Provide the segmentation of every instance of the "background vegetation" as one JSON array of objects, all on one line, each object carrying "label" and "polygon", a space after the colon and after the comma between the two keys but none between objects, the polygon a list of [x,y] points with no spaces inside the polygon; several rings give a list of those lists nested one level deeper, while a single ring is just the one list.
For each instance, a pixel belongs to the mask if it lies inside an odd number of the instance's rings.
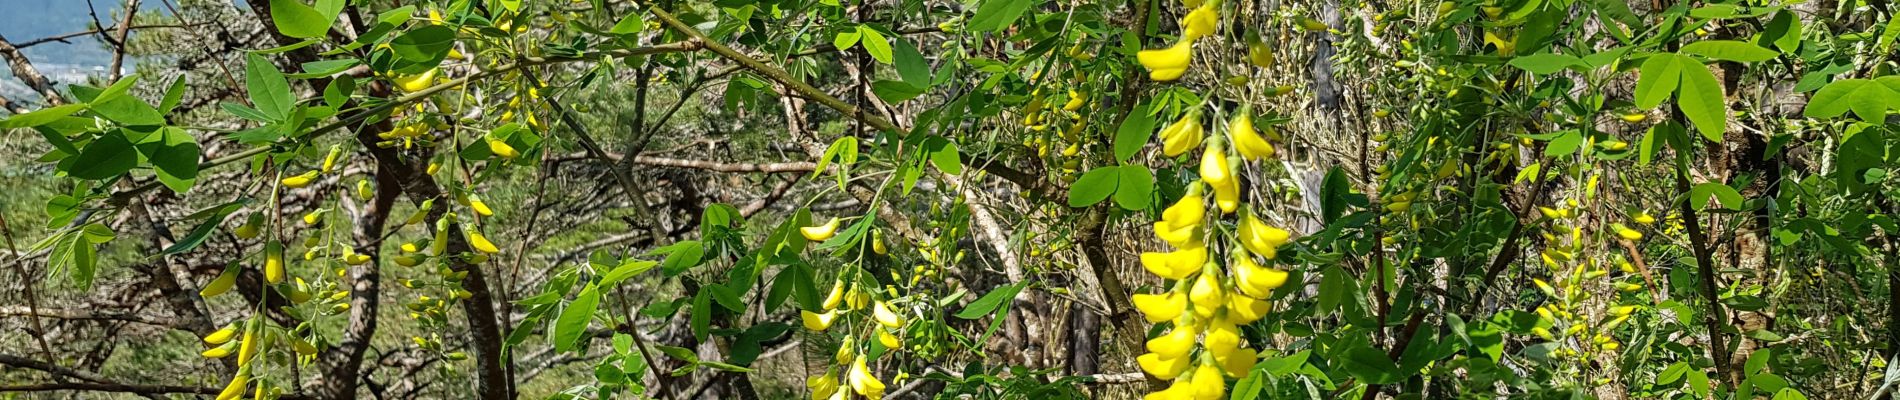
[{"label": "background vegetation", "polygon": [[940,1],[129,0],[121,3],[15,1],[0,5],[10,24],[0,40],[12,90],[0,91],[0,265],[0,395],[24,398],[1153,398],[1880,398],[1893,396],[1900,321],[1894,127],[1900,96],[1892,5],[1879,1],[1316,0]]}]

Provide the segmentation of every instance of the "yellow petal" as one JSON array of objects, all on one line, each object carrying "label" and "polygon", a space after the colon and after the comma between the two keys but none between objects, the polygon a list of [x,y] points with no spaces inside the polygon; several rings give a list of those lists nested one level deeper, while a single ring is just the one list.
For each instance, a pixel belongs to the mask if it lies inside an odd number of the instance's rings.
[{"label": "yellow petal", "polygon": [[1223,357],[1231,353],[1238,348],[1242,340],[1239,330],[1232,322],[1225,319],[1216,319],[1209,327],[1203,340],[1204,347],[1211,353],[1217,357]]},{"label": "yellow petal", "polygon": [[880,301],[875,303],[873,307],[873,315],[875,320],[882,325],[888,328],[895,329],[901,328],[905,325],[905,321],[903,317],[892,310],[887,302]]},{"label": "yellow petal", "polygon": [[1137,362],[1142,371],[1158,379],[1165,380],[1174,379],[1187,370],[1191,364],[1192,357],[1165,358],[1155,353],[1147,353],[1137,357]]},{"label": "yellow petal", "polygon": [[1224,306],[1226,301],[1226,290],[1220,286],[1219,280],[1212,274],[1201,274],[1192,287],[1189,296],[1198,314],[1204,317],[1212,314],[1212,311]]},{"label": "yellow petal", "polygon": [[1195,343],[1195,338],[1198,334],[1198,329],[1191,324],[1186,325],[1178,325],[1168,333],[1149,340],[1145,344],[1145,348],[1163,358],[1181,358],[1191,351]]},{"label": "yellow petal", "polygon": [[1270,312],[1272,307],[1271,303],[1243,294],[1233,294],[1228,297],[1227,310],[1229,319],[1238,324],[1247,324],[1262,319]]},{"label": "yellow petal", "polygon": [[1149,323],[1158,323],[1175,319],[1187,308],[1187,297],[1175,292],[1170,292],[1162,294],[1135,294],[1131,300]]},{"label": "yellow petal", "polygon": [[1182,19],[1181,24],[1184,28],[1184,41],[1190,41],[1213,34],[1218,26],[1219,15],[1215,7],[1211,4],[1205,4],[1196,8]]},{"label": "yellow petal", "polygon": [[815,313],[810,311],[801,310],[801,318],[805,327],[810,330],[817,331],[825,331],[837,317],[837,312]]},{"label": "yellow petal", "polygon": [[1224,357],[1215,357],[1217,362],[1228,376],[1236,378],[1242,378],[1246,377],[1257,362],[1258,354],[1254,349],[1246,348],[1242,348],[1232,352]]},{"label": "yellow petal", "polygon": [[1217,187],[1234,179],[1223,148],[1218,141],[1206,148],[1203,154],[1199,168],[1202,180]]},{"label": "yellow petal", "polygon": [[[1143,50],[1137,53],[1138,62],[1150,70],[1171,70],[1188,68],[1192,55],[1192,40],[1182,40],[1165,49]],[[1159,80],[1172,80],[1170,79],[1155,79]]]},{"label": "yellow petal", "polygon": [[1220,369],[1211,364],[1203,364],[1198,367],[1190,381],[1194,400],[1218,400],[1224,397],[1225,386],[1225,380]]},{"label": "yellow petal", "polygon": [[825,225],[806,227],[800,227],[800,234],[809,241],[817,242],[827,240],[833,236],[840,223],[839,218],[832,218]]}]

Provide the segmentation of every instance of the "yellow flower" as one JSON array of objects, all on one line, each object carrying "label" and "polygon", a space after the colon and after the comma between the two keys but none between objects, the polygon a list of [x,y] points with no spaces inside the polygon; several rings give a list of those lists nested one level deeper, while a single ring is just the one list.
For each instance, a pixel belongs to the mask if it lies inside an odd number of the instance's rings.
[{"label": "yellow flower", "polygon": [[1287,273],[1279,270],[1260,266],[1243,254],[1235,258],[1234,274],[1236,279],[1235,285],[1244,294],[1258,298],[1265,298],[1270,297],[1271,292],[1284,284],[1287,279]]},{"label": "yellow flower", "polygon": [[1223,318],[1214,320],[1209,326],[1203,340],[1204,348],[1218,358],[1223,357],[1231,353],[1240,346],[1242,339],[1239,331],[1233,322]]},{"label": "yellow flower", "polygon": [[893,334],[886,329],[878,328],[876,331],[878,340],[881,345],[886,348],[894,351],[902,348],[901,342],[898,337]]},{"label": "yellow flower", "polygon": [[813,394],[813,399],[820,399],[827,398],[838,392],[839,384],[837,380],[836,373],[828,369],[824,375],[809,378],[806,384]]},{"label": "yellow flower", "polygon": [[1223,356],[1216,354],[1216,361],[1228,376],[1236,378],[1245,378],[1257,362],[1258,354],[1254,349],[1246,348],[1242,348],[1234,351],[1230,354]]},{"label": "yellow flower", "polygon": [[1192,400],[1194,394],[1192,388],[1186,379],[1180,379],[1174,381],[1168,388],[1161,391],[1151,393],[1144,396],[1142,400]]},{"label": "yellow flower", "polygon": [[1218,279],[1212,274],[1202,273],[1190,290],[1189,298],[1192,302],[1196,315],[1202,317],[1210,317],[1217,310],[1226,304],[1226,290],[1220,286]]},{"label": "yellow flower", "polygon": [[402,90],[408,92],[415,92],[427,89],[433,85],[439,68],[432,68],[422,73],[411,75],[402,76],[392,79],[398,86]]},{"label": "yellow flower", "polygon": [[314,182],[320,171],[310,171],[305,173],[284,178],[280,182],[283,186],[291,188],[300,188],[305,187]]},{"label": "yellow flower", "polygon": [[1137,357],[1137,362],[1142,371],[1158,379],[1166,380],[1173,379],[1185,372],[1192,363],[1193,357],[1185,357],[1165,358],[1155,353],[1147,353]]},{"label": "yellow flower", "polygon": [[1175,292],[1168,292],[1161,294],[1137,294],[1133,296],[1132,301],[1135,306],[1149,323],[1158,323],[1175,319],[1188,307],[1188,297]]},{"label": "yellow flower", "polygon": [[1256,217],[1251,211],[1243,214],[1242,219],[1237,230],[1242,246],[1252,252],[1270,260],[1275,258],[1277,254],[1277,247],[1290,241],[1290,232],[1270,226]]},{"label": "yellow flower", "polygon": [[1218,140],[1208,146],[1204,151],[1199,168],[1202,180],[1217,188],[1227,182],[1234,180],[1232,169],[1228,164],[1223,145]]},{"label": "yellow flower", "polygon": [[1205,246],[1199,243],[1191,243],[1190,247],[1167,253],[1147,252],[1141,254],[1140,259],[1143,266],[1150,272],[1167,279],[1181,280],[1197,272],[1207,259],[1207,250]]},{"label": "yellow flower", "polygon": [[1157,81],[1171,81],[1177,79],[1184,74],[1190,63],[1192,56],[1192,40],[1184,38],[1166,49],[1144,50],[1137,53],[1138,62],[1150,71],[1150,79]]},{"label": "yellow flower", "polygon": [[887,302],[879,301],[874,304],[873,309],[873,316],[876,321],[887,328],[896,329],[901,328],[905,325],[905,321],[903,317],[892,310]]},{"label": "yellow flower", "polygon": [[[1228,318],[1236,324],[1248,324],[1263,318],[1271,311],[1272,306],[1269,302],[1255,298],[1244,293],[1229,295],[1227,304]],[[1237,282],[1236,286],[1240,288],[1241,284]]]},{"label": "yellow flower", "polygon": [[1215,7],[1211,4],[1204,4],[1195,9],[1181,19],[1181,24],[1184,28],[1183,41],[1192,41],[1213,34],[1218,27],[1219,15]]},{"label": "yellow flower", "polygon": [[843,303],[844,297],[844,284],[843,280],[836,280],[831,290],[823,302],[823,308],[828,311],[836,308]]},{"label": "yellow flower", "polygon": [[1200,145],[1204,137],[1203,128],[1199,121],[1200,113],[1198,109],[1188,113],[1175,123],[1169,125],[1159,132],[1163,147],[1163,154],[1169,157],[1179,156]]},{"label": "yellow flower", "polygon": [[1220,369],[1210,364],[1202,364],[1195,371],[1190,380],[1194,400],[1217,400],[1223,398],[1225,387],[1225,380]]},{"label": "yellow flower", "polygon": [[1215,193],[1216,204],[1223,214],[1232,213],[1239,208],[1239,179],[1228,179],[1223,183],[1211,185]]},{"label": "yellow flower", "polygon": [[826,224],[817,226],[803,227],[799,229],[802,236],[809,241],[818,242],[826,240],[835,235],[836,230],[839,226],[840,222],[839,218],[832,218]]},{"label": "yellow flower", "polygon": [[827,329],[836,318],[838,316],[837,312],[833,311],[820,314],[809,311],[801,310],[801,318],[805,328],[815,331],[823,331]]},{"label": "yellow flower", "polygon": [[862,356],[857,356],[847,377],[848,385],[860,395],[873,399],[880,399],[885,391],[886,385],[873,376],[866,364],[866,358]]},{"label": "yellow flower", "polygon": [[1272,157],[1275,151],[1271,144],[1256,131],[1251,121],[1250,107],[1243,107],[1230,121],[1228,128],[1237,151],[1242,157],[1248,160],[1255,160]]},{"label": "yellow flower", "polygon": [[1197,327],[1190,323],[1175,326],[1170,332],[1149,340],[1145,344],[1146,349],[1162,358],[1182,358],[1192,350],[1199,332]]}]

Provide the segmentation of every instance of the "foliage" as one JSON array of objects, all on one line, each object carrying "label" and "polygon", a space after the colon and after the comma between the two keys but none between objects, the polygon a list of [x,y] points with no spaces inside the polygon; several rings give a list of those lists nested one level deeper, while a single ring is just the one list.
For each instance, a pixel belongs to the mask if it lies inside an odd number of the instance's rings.
[{"label": "foliage", "polygon": [[[1900,285],[1892,170],[1900,155],[1889,114],[1900,91],[1890,55],[1899,30],[1885,4],[1848,2],[1831,11],[1805,2],[1629,3],[1563,0],[1278,3],[1235,0],[1062,3],[1018,0],[858,2],[613,2],[254,0],[249,3],[272,39],[230,56],[229,84],[137,74],[94,85],[75,84],[0,127],[39,134],[38,157],[59,181],[33,252],[49,277],[89,291],[114,264],[100,252],[130,237],[126,220],[147,219],[150,198],[186,197],[194,207],[147,260],[211,253],[206,242],[234,242],[236,255],[168,290],[228,318],[194,327],[210,358],[227,358],[218,398],[296,396],[355,397],[365,349],[398,347],[467,370],[460,397],[634,398],[755,397],[775,390],[820,400],[921,393],[943,398],[1136,397],[1155,399],[1386,397],[1845,398],[1894,389],[1886,367],[1900,345],[1900,296],[1877,296]],[[591,209],[542,221],[549,180],[580,162]],[[584,365],[545,393],[518,390],[516,371],[534,353]],[[394,309],[415,332],[405,344],[374,340],[383,284],[415,296]],[[195,126],[179,105],[218,84],[239,94],[197,111],[236,129]],[[215,171],[233,169],[245,190],[206,192]],[[535,224],[589,226],[574,238],[540,234]],[[588,245],[602,231],[645,237],[620,245]],[[670,153],[764,159],[732,162],[667,158]]]}]

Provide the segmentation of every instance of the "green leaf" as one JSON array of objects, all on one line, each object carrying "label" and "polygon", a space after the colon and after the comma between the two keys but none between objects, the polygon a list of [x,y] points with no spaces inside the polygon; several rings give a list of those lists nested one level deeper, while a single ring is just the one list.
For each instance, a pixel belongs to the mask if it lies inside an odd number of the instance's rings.
[{"label": "green leaf", "polygon": [[163,250],[158,256],[177,254],[192,250],[198,246],[214,232],[230,214],[242,208],[249,200],[241,199],[207,209],[195,214],[207,214],[203,221],[187,234],[179,238],[177,242]]},{"label": "green leaf", "polygon": [[1803,112],[1804,116],[1812,118],[1831,118],[1839,116],[1851,110],[1866,123],[1882,123],[1890,106],[1887,102],[1888,98],[1897,95],[1885,85],[1866,79],[1843,79],[1828,84],[1819,89],[1809,100]]},{"label": "green leaf", "polygon": [[899,38],[894,40],[893,51],[893,59],[896,71],[902,81],[916,87],[929,87],[931,75],[929,63],[915,46],[908,40]]},{"label": "green leaf", "polygon": [[689,324],[694,337],[699,341],[704,342],[708,336],[710,332],[711,315],[712,311],[710,307],[710,297],[707,292],[701,291],[693,297],[692,307]]},{"label": "green leaf", "polygon": [[1721,142],[1726,128],[1728,113],[1722,86],[1708,68],[1684,56],[1677,56],[1682,64],[1680,68],[1682,80],[1678,95],[1678,107],[1704,137],[1710,141]]},{"label": "green leaf", "polygon": [[71,278],[74,283],[81,288],[90,288],[96,274],[96,246],[88,239],[89,235],[71,235],[71,242],[67,244],[69,257],[71,265]]},{"label": "green leaf", "polygon": [[1115,201],[1123,208],[1129,210],[1142,210],[1147,209],[1151,206],[1154,187],[1154,179],[1152,173],[1146,166],[1132,164],[1116,167],[1119,171],[1117,188],[1114,194]]},{"label": "green leaf", "polygon": [[347,76],[340,76],[330,81],[323,91],[323,98],[326,105],[334,109],[342,109],[353,94],[356,85],[353,77]]},{"label": "green leaf", "polygon": [[1129,112],[1121,124],[1114,139],[1114,154],[1117,161],[1125,162],[1142,149],[1148,142],[1156,121],[1150,112],[1154,103],[1143,102]]},{"label": "green leaf", "polygon": [[957,318],[973,320],[990,315],[1000,307],[1013,300],[1020,291],[1025,287],[1026,283],[1021,282],[1013,284],[996,287],[983,296],[974,301],[955,314]]},{"label": "green leaf", "polygon": [[447,55],[447,51],[455,44],[455,30],[444,25],[430,25],[407,32],[393,39],[389,43],[391,50],[398,56],[406,60],[424,63],[438,62]]},{"label": "green leaf", "polygon": [[1563,54],[1540,53],[1526,56],[1515,57],[1508,62],[1509,65],[1537,74],[1551,74],[1572,67],[1584,67],[1588,65],[1580,58]]},{"label": "green leaf", "polygon": [[1075,181],[1069,189],[1067,203],[1072,207],[1089,207],[1106,199],[1117,189],[1119,178],[1118,167],[1100,167],[1086,172]]},{"label": "green leaf", "polygon": [[598,287],[589,283],[580,293],[573,302],[569,303],[560,313],[553,328],[553,341],[557,351],[564,352],[576,349],[597,308],[599,297]]},{"label": "green leaf", "polygon": [[888,39],[878,31],[866,25],[860,25],[858,29],[862,34],[860,41],[869,55],[878,62],[884,64],[891,64],[893,61],[892,51],[889,39]]},{"label": "green leaf", "polygon": [[1791,387],[1781,389],[1774,394],[1771,400],[1808,400],[1808,397]]},{"label": "green leaf", "polygon": [[946,138],[939,136],[932,136],[925,140],[924,148],[928,155],[930,162],[939,170],[946,174],[955,175],[962,173],[961,159],[957,144]]},{"label": "green leaf", "polygon": [[862,30],[856,29],[840,32],[833,37],[833,46],[840,52],[846,52],[858,43],[862,36]]},{"label": "green leaf", "polygon": [[1341,361],[1343,369],[1352,376],[1368,384],[1388,384],[1397,382],[1405,378],[1404,374],[1392,360],[1382,351],[1361,343],[1354,343],[1346,352],[1345,356]]},{"label": "green leaf", "polygon": [[[1785,10],[1777,13],[1764,29],[1760,36],[1759,42],[1763,44],[1771,44],[1777,49],[1784,53],[1790,53],[1799,49],[1803,28],[1801,20],[1789,11]],[[1889,21],[1889,28],[1884,32],[1882,43],[1890,43],[1892,35],[1896,34],[1893,21]]]},{"label": "green leaf", "polygon": [[0,128],[24,128],[40,126],[54,122],[85,109],[88,105],[75,103],[45,108],[22,114],[13,115],[0,122]]},{"label": "green leaf", "polygon": [[608,32],[619,35],[623,35],[641,32],[647,24],[642,17],[643,12],[639,11],[635,11],[620,19]]},{"label": "green leaf", "polygon": [[270,0],[270,13],[272,20],[280,32],[287,36],[301,39],[318,38],[326,35],[334,19],[334,14],[327,19],[324,14],[312,7],[304,4],[299,0]]},{"label": "green leaf", "polygon": [[1636,106],[1640,108],[1653,108],[1659,105],[1674,92],[1680,79],[1680,67],[1675,54],[1653,54],[1641,65],[1635,94]]},{"label": "green leaf", "polygon": [[653,261],[633,260],[629,260],[622,263],[606,273],[603,276],[600,286],[611,288],[623,281],[652,269],[660,264]]},{"label": "green leaf", "polygon": [[704,253],[704,247],[699,240],[689,240],[680,242],[650,251],[647,255],[666,255],[659,267],[669,276],[675,276],[684,271],[699,264],[702,260]]},{"label": "green leaf", "polygon": [[257,110],[272,121],[281,121],[288,116],[295,102],[287,80],[279,70],[265,57],[254,54],[248,54],[247,59],[245,82],[251,99]]},{"label": "green leaf", "polygon": [[107,100],[92,102],[90,109],[96,114],[121,125],[130,126],[155,126],[165,124],[164,116],[153,106],[141,99],[130,96],[114,96]]},{"label": "green leaf", "polygon": [[138,154],[126,137],[123,130],[114,130],[105,133],[84,148],[73,163],[69,175],[78,179],[104,180],[128,172],[138,164]]},{"label": "green leaf", "polygon": [[[887,80],[880,80],[872,83],[872,91],[878,98],[891,103],[899,103],[913,99],[925,93],[926,89],[907,82]],[[742,85],[736,85],[732,87],[742,87]]]},{"label": "green leaf", "polygon": [[174,127],[163,127],[153,134],[149,134],[135,146],[154,167],[161,182],[174,192],[184,193],[189,191],[198,175],[201,149],[192,136],[182,129]]},{"label": "green leaf", "polygon": [[1691,206],[1698,210],[1704,209],[1712,196],[1722,208],[1732,210],[1740,210],[1744,198],[1733,188],[1724,184],[1712,182],[1695,185],[1690,191]]},{"label": "green leaf", "polygon": [[1731,40],[1704,40],[1685,45],[1679,50],[1683,53],[1699,55],[1713,59],[1749,63],[1771,60],[1781,54],[1777,52],[1751,43]]},{"label": "green leaf", "polygon": [[170,114],[182,100],[186,87],[186,76],[181,74],[173,82],[168,88],[158,107],[158,111],[162,114]]},{"label": "green leaf", "polygon": [[994,32],[999,31],[1011,25],[1027,11],[1041,2],[1037,0],[984,0],[970,20],[968,29],[977,32]]}]

